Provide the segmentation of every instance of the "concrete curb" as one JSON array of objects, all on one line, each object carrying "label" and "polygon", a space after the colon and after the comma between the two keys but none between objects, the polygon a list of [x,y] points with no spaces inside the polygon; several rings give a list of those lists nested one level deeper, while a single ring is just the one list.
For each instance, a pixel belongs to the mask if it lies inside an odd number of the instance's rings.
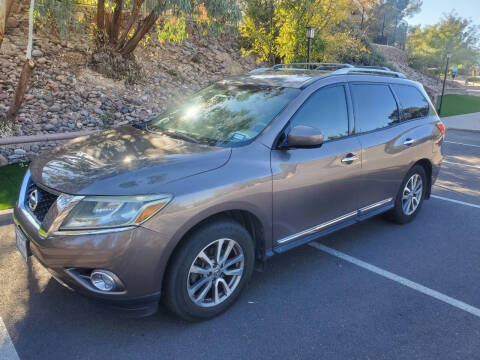
[{"label": "concrete curb", "polygon": [[7,209],[5,210],[0,210],[0,216],[4,215],[11,214],[13,213],[13,209]]},{"label": "concrete curb", "polygon": [[470,114],[460,115],[449,117],[440,118],[445,125],[447,129],[458,130],[476,131],[480,131],[480,113],[474,113]]}]

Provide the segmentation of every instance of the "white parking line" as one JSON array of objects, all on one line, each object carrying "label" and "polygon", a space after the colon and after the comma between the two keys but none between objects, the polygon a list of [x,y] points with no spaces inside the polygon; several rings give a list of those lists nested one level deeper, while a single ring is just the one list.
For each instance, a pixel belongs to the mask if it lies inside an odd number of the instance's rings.
[{"label": "white parking line", "polygon": [[478,317],[480,317],[480,309],[448,296],[429,288],[392,273],[358,259],[324,245],[313,241],[310,246],[346,261],[384,277],[417,291],[441,301]]},{"label": "white parking line", "polygon": [[431,197],[434,198],[438,199],[455,203],[459,204],[476,208],[480,208],[480,205],[478,205],[462,201],[457,200],[444,197],[432,194]]},{"label": "white parking line", "polygon": [[472,165],[465,164],[443,160],[443,164],[444,163],[455,165],[468,167],[477,168],[475,169],[480,169],[480,167]]},{"label": "white parking line", "polygon": [[19,360],[19,357],[12,342],[5,325],[2,318],[0,316],[0,360]]},{"label": "white parking line", "polygon": [[476,145],[470,144],[461,143],[457,142],[449,141],[444,140],[445,143],[448,143],[460,145],[473,147],[477,147],[480,148],[480,145]]}]

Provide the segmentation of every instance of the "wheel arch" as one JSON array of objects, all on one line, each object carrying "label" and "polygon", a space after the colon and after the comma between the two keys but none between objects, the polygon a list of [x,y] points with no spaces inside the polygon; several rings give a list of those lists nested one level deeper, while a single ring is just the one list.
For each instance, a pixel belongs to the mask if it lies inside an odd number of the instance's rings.
[{"label": "wheel arch", "polygon": [[235,207],[212,213],[199,214],[191,224],[182,233],[178,234],[177,239],[172,247],[163,257],[167,260],[160,263],[164,263],[162,278],[162,289],[165,283],[165,278],[168,274],[168,271],[175,256],[188,238],[194,231],[208,223],[225,219],[233,220],[245,227],[252,237],[255,247],[256,261],[263,261],[266,257],[267,239],[269,234],[265,220],[249,209]]},{"label": "wheel arch", "polygon": [[425,158],[422,159],[417,161],[412,167],[418,165],[422,166],[424,168],[427,178],[427,188],[425,194],[425,199],[429,199],[431,194],[432,186],[432,177],[433,167],[432,163],[429,159]]}]

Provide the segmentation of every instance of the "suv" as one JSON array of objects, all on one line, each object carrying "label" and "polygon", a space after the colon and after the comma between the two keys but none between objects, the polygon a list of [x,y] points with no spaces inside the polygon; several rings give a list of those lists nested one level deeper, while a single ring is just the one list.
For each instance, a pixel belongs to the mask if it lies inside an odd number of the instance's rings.
[{"label": "suv", "polygon": [[235,301],[251,276],[255,266],[274,255],[312,241],[323,235],[382,213],[398,223],[408,223],[418,214],[424,199],[428,199],[442,160],[441,146],[445,130],[422,86],[387,68],[356,67],[342,64],[290,64],[255,70],[248,74],[219,82],[193,95],[181,106],[137,127],[126,126],[73,140],[33,160],[24,180],[14,213],[18,248],[26,259],[31,253],[62,284],[80,293],[111,302],[116,306],[144,315],[155,312],[161,299],[171,311],[186,319],[205,319],[221,313]]}]

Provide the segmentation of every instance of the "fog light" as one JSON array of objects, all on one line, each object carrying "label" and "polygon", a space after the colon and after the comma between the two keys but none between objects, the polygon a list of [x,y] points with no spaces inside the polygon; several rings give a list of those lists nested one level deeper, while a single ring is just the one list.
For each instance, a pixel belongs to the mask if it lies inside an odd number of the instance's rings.
[{"label": "fog light", "polygon": [[90,278],[90,280],[93,286],[102,291],[111,291],[115,289],[116,283],[115,285],[114,275],[111,273],[104,270],[95,270],[91,273]]}]

